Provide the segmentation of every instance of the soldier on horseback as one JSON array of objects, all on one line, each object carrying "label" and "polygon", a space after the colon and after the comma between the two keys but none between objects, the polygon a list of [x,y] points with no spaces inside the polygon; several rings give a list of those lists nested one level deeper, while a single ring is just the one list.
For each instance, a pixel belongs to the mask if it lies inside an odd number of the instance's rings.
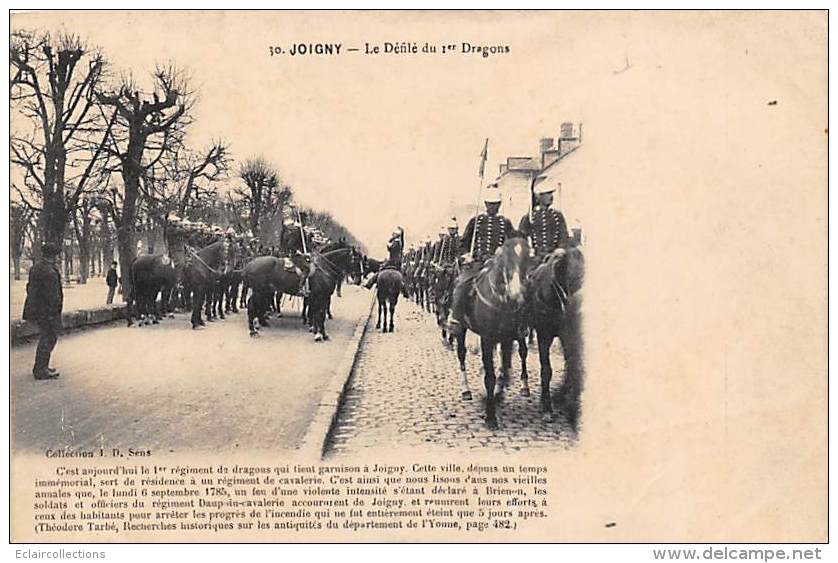
[{"label": "soldier on horseback", "polygon": [[552,254],[555,250],[567,246],[570,239],[565,219],[561,212],[551,208],[556,187],[545,182],[546,176],[539,176],[536,180],[536,184],[533,191],[537,201],[531,213],[524,216],[520,221],[519,230],[523,236],[530,239],[537,257],[542,260]]},{"label": "soldier on horseback", "polygon": [[[485,261],[494,256],[495,252],[513,234],[513,228],[509,219],[499,214],[501,203],[500,191],[495,182],[488,186],[485,193],[484,202],[487,211],[471,218],[466,227],[463,235],[462,244],[464,249],[473,248],[471,260],[464,260],[468,267],[460,277],[473,277],[479,272]],[[465,314],[466,294],[471,284],[461,283],[461,278],[455,286],[452,302],[452,307],[447,322],[451,334],[457,335],[463,331],[462,322]]]},{"label": "soldier on horseback", "polygon": [[459,258],[460,254],[460,240],[456,218],[452,218],[447,228],[447,232],[442,232],[440,240],[435,246],[434,259],[434,263],[442,269],[455,265]]},{"label": "soldier on horseback", "polygon": [[387,244],[388,257],[387,264],[383,267],[389,267],[401,270],[404,246],[404,232],[401,227],[397,227],[397,229],[393,231],[392,235]]}]

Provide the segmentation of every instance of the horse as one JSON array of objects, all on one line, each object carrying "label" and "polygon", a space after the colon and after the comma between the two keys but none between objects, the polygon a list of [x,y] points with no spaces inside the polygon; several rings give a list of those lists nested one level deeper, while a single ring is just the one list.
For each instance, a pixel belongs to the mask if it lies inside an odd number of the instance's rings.
[{"label": "horse", "polygon": [[315,267],[308,254],[296,253],[289,257],[261,256],[254,258],[245,265],[242,274],[244,286],[251,290],[251,295],[247,301],[248,325],[250,336],[258,337],[258,328],[255,323],[256,319],[262,327],[269,326],[266,316],[276,293],[283,294],[298,295],[302,278],[314,274]]},{"label": "horse", "polygon": [[229,242],[225,240],[220,240],[209,245],[198,251],[190,250],[189,255],[183,269],[183,280],[184,290],[187,295],[191,294],[191,306],[192,310],[191,321],[193,330],[205,325],[201,315],[201,307],[207,302],[207,316],[210,316],[209,308],[214,290],[220,278],[232,268],[229,258]]},{"label": "horse", "polygon": [[557,336],[561,344],[565,365],[563,381],[558,392],[557,403],[574,430],[577,426],[580,409],[580,398],[584,379],[583,358],[583,344],[581,326],[582,287],[584,279],[584,255],[577,245],[557,251],[531,273],[527,294],[529,321],[536,331],[541,371],[541,407],[545,421],[555,421],[550,393],[550,383],[552,376],[552,367],[550,361],[550,349],[553,341]]},{"label": "horse", "polygon": [[443,268],[440,268],[436,276],[433,293],[436,299],[436,309],[437,323],[440,328],[442,341],[453,347],[454,335],[448,333],[445,323],[451,308],[452,294],[453,287],[457,276],[457,269],[453,264]]},{"label": "horse", "polygon": [[242,282],[242,271],[247,258],[245,249],[238,245],[233,245],[232,252],[232,257],[233,269],[225,275],[224,302],[224,312],[233,313],[237,314],[239,311],[238,305],[239,299],[239,287]]},{"label": "horse", "polygon": [[[394,268],[386,268],[381,270],[378,274],[376,282],[377,286],[378,318],[376,328],[382,328],[382,332],[393,332],[394,328],[394,315],[400,294],[404,289],[402,272]],[[389,308],[389,326],[387,320],[388,306]],[[382,313],[383,311],[384,322],[382,327]]]},{"label": "horse", "polygon": [[326,313],[330,307],[331,297],[336,288],[338,279],[342,278],[351,267],[352,252],[350,248],[344,247],[324,253],[316,253],[314,257],[315,270],[309,277],[308,318],[313,330],[315,341],[321,341],[329,339],[325,329],[325,323]]},{"label": "horse", "polygon": [[[501,392],[508,381],[513,341],[519,340],[524,319],[526,301],[524,281],[528,271],[533,264],[530,246],[524,238],[513,237],[509,239],[499,248],[494,257],[487,261],[478,273],[465,272],[458,277],[454,291],[466,299],[464,322],[465,327],[480,336],[486,395],[486,423],[489,429],[497,429],[495,386],[494,351],[497,344],[501,344]],[[471,396],[465,370],[465,329],[457,337],[457,351],[463,383],[463,398],[468,400]]]},{"label": "horse", "polygon": [[[158,323],[162,314],[172,313],[169,307],[170,297],[176,283],[176,276],[175,267],[167,256],[160,254],[155,255],[143,255],[135,258],[131,264],[129,272],[132,290],[127,300],[127,326],[133,326],[132,313],[138,314],[139,326]],[[161,310],[159,315],[156,302],[159,293],[161,297]]]}]

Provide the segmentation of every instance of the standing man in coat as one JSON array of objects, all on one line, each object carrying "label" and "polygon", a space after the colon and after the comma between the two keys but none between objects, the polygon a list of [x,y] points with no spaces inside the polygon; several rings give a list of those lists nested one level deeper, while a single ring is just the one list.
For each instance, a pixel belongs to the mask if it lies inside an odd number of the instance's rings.
[{"label": "standing man in coat", "polygon": [[106,275],[106,281],[108,288],[108,292],[106,302],[109,305],[113,303],[114,296],[119,280],[117,272],[117,262],[113,260]]},{"label": "standing man in coat", "polygon": [[41,247],[41,258],[30,268],[23,314],[23,319],[38,324],[40,336],[36,351],[33,373],[34,378],[38,380],[53,379],[60,375],[57,371],[49,367],[50,358],[62,328],[63,293],[58,261],[60,249],[56,244],[48,243]]}]

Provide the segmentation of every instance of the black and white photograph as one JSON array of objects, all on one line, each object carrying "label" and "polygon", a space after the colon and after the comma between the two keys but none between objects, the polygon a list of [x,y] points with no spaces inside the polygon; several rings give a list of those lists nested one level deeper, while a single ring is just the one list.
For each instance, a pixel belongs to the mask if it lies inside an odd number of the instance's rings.
[{"label": "black and white photograph", "polygon": [[548,542],[823,541],[826,537],[827,12],[443,10],[439,11],[35,10],[10,13],[9,235],[11,538],[31,542],[262,542],[341,541]]}]

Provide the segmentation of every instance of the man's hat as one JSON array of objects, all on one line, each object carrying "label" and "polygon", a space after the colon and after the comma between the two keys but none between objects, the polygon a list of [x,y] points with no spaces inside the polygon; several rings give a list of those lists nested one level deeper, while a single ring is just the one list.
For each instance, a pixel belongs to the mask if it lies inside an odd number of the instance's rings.
[{"label": "man's hat", "polygon": [[169,222],[175,224],[181,223],[182,220],[181,219],[178,215],[174,215],[174,214],[169,217]]},{"label": "man's hat", "polygon": [[[500,190],[496,187],[490,188],[485,191],[484,198],[484,203],[500,203],[502,200]],[[498,184],[493,184],[496,186]]]},{"label": "man's hat", "polygon": [[562,185],[559,183],[554,184],[551,182],[545,181],[549,178],[543,175],[536,178],[536,184],[534,188],[534,193],[537,195],[554,192],[558,186]]},{"label": "man's hat", "polygon": [[451,229],[457,229],[458,227],[458,225],[456,217],[452,217],[448,225],[448,228]]},{"label": "man's hat", "polygon": [[41,246],[41,254],[44,256],[55,256],[59,254],[60,250],[59,246],[53,243],[46,243]]}]

